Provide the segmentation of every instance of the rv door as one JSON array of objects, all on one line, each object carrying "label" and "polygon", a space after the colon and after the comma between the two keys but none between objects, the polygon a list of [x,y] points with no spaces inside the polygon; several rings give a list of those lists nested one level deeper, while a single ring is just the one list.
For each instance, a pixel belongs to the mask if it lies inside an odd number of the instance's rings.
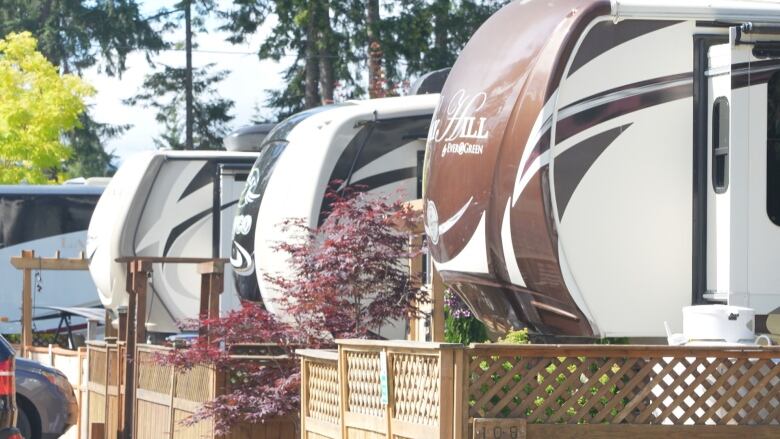
[{"label": "rv door", "polygon": [[780,29],[763,28],[758,32],[746,32],[747,27],[734,27],[730,29],[729,43],[710,47],[707,73],[709,110],[708,126],[707,257],[707,288],[709,298],[735,305],[755,308],[758,314],[765,314],[780,306],[780,271],[777,267],[777,252],[780,247],[780,87],[780,53],[775,49],[780,41]]}]

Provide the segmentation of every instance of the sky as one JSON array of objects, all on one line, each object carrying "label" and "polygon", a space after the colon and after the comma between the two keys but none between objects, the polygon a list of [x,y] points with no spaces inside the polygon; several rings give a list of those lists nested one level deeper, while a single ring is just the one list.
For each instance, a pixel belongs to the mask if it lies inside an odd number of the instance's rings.
[{"label": "sky", "polygon": [[[214,70],[227,70],[230,74],[218,85],[218,92],[225,98],[231,99],[236,103],[232,113],[235,117],[230,126],[235,129],[248,124],[255,113],[255,105],[261,106],[267,100],[267,91],[283,87],[282,72],[286,65],[272,61],[260,61],[255,53],[274,23],[269,21],[246,44],[233,45],[225,41],[226,34],[213,30],[219,23],[214,19],[206,23],[211,32],[197,36],[198,51],[193,53],[193,65],[197,67],[210,63],[215,63]],[[143,53],[131,53],[127,61],[128,68],[121,77],[109,77],[100,73],[96,67],[84,73],[84,79],[96,89],[97,93],[88,103],[91,107],[91,113],[98,122],[117,124],[131,124],[132,128],[120,136],[107,142],[106,149],[116,155],[118,164],[131,155],[140,151],[154,149],[153,139],[159,135],[161,128],[154,118],[155,110],[124,105],[122,101],[138,93],[145,75],[154,72],[154,68],[150,67]],[[174,67],[182,67],[185,63],[185,51],[170,50],[153,57],[153,61]],[[144,1],[142,15],[152,15],[161,8],[168,7],[176,2],[164,0]],[[183,41],[183,30],[166,35],[169,41]]]}]

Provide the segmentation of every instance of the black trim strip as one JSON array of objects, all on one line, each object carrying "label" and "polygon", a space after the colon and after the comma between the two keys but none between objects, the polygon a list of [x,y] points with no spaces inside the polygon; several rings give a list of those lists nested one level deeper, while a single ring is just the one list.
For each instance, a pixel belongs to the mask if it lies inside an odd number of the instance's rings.
[{"label": "black trim strip", "polygon": [[557,210],[559,219],[562,219],[563,215],[574,192],[590,168],[604,151],[627,129],[633,124],[629,123],[603,132],[593,136],[571,147],[556,157],[554,163],[554,178]]},{"label": "black trim strip", "polygon": [[179,197],[177,201],[180,201],[189,195],[201,188],[206,186],[214,181],[213,177],[215,167],[213,162],[206,162],[196,174]]},{"label": "black trim strip", "polygon": [[385,172],[370,176],[350,184],[352,186],[364,186],[366,190],[372,190],[388,184],[390,184],[416,177],[417,173],[417,167],[406,167],[408,168],[403,168]]},{"label": "black trim strip", "polygon": [[685,80],[692,80],[692,72],[688,72],[684,73],[676,74],[641,81],[614,88],[586,97],[567,105],[558,111],[565,111],[574,107],[603,98],[609,95],[654,85],[660,86],[663,84],[670,84]]},{"label": "black trim strip", "polygon": [[556,124],[556,144],[560,143],[573,136],[592,127],[612,119],[647,108],[692,96],[692,84],[683,84],[646,93],[627,97],[603,104],[565,118]]},{"label": "black trim strip", "polygon": [[[167,239],[162,256],[166,257],[175,240],[191,226],[201,219],[214,212],[214,210],[210,208],[203,211],[195,215],[184,221],[172,229]],[[238,203],[238,199],[221,206],[220,211]]]},{"label": "black trim strip", "polygon": [[575,72],[594,59],[608,51],[627,42],[647,34],[681,23],[681,21],[639,20],[628,20],[615,23],[611,20],[600,22],[593,26],[580,45],[569,70],[567,77],[571,76]]}]

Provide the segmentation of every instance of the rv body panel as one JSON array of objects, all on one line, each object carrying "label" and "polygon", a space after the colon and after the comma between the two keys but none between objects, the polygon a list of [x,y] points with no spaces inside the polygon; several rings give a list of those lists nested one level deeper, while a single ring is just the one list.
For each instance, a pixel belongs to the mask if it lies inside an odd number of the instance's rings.
[{"label": "rv body panel", "polygon": [[[234,228],[234,242],[232,260],[240,293],[243,298],[261,302],[272,312],[283,314],[276,302],[279,293],[266,276],[291,276],[288,258],[276,248],[281,243],[296,239],[292,231],[281,230],[283,221],[301,218],[308,227],[317,227],[325,220],[328,210],[326,192],[333,181],[339,181],[334,190],[353,184],[373,194],[383,194],[411,199],[419,198],[417,169],[423,155],[431,115],[438,100],[438,94],[351,102],[303,112],[282,122],[268,135],[239,202],[239,211]],[[403,328],[396,328],[396,336],[403,336]]]},{"label": "rv body panel", "polygon": [[[232,220],[224,223],[222,218],[234,217],[239,190],[244,184],[244,178],[235,179],[235,172],[224,172],[224,167],[243,169],[245,174],[257,155],[250,153],[199,152],[155,152],[142,154],[127,161],[119,170],[107,190],[108,196],[101,199],[96,209],[96,215],[90,226],[91,270],[106,308],[114,311],[127,304],[126,265],[116,262],[116,258],[129,256],[214,258],[223,257],[222,248],[226,243],[220,241],[232,225]],[[179,322],[198,317],[199,308],[200,278],[195,264],[153,264],[147,301],[147,326],[151,332],[174,333],[179,331]],[[238,303],[233,285],[228,283],[223,294],[223,312],[236,307]]]},{"label": "rv body panel", "polygon": [[[50,186],[20,185],[16,186],[0,186],[0,259],[6,261],[0,273],[3,283],[0,293],[0,315],[4,320],[0,325],[0,333],[20,333],[22,290],[22,272],[14,268],[8,262],[12,256],[20,256],[23,250],[33,250],[39,257],[52,257],[59,252],[61,257],[77,259],[85,250],[89,220],[104,188],[78,185]],[[39,308],[50,306],[99,306],[98,294],[88,273],[75,271],[34,271],[33,298],[33,317],[52,312]],[[56,327],[57,320],[36,322],[37,329],[50,329]],[[73,324],[82,323],[82,319],[76,319]]]},{"label": "rv body panel", "polygon": [[[729,28],[714,22],[697,22],[684,15],[651,16],[620,20],[602,1],[515,2],[503,8],[481,27],[463,51],[446,82],[428,139],[425,220],[433,258],[445,282],[452,286],[497,335],[513,327],[530,326],[541,333],[571,336],[663,336],[664,321],[681,328],[682,307],[708,298],[756,308],[764,314],[779,306],[780,279],[771,268],[770,250],[780,243],[780,231],[756,205],[766,204],[766,178],[754,169],[766,169],[766,76],[780,67],[771,61],[750,65],[751,47],[732,40],[725,51],[727,74],[722,86],[740,110],[730,109],[733,144],[754,145],[735,154],[728,174],[740,182],[716,197],[701,186],[700,176],[712,167],[698,148],[712,148],[696,129],[701,114],[711,129],[711,105],[700,106],[703,97],[694,85],[707,80],[698,59],[697,39],[728,40]],[[778,6],[763,2],[769,21],[780,19]],[[466,154],[450,154],[454,146],[467,143]],[[712,96],[712,83],[703,92]],[[717,290],[703,295],[705,286]],[[743,70],[731,73],[732,64]],[[519,19],[528,26],[516,27]]]}]

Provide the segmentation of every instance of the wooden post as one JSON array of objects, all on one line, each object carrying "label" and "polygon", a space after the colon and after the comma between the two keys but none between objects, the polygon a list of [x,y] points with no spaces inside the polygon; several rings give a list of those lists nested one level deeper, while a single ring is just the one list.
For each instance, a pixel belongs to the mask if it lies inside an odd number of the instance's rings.
[{"label": "wooden post", "polygon": [[104,338],[115,338],[118,336],[118,332],[113,326],[113,318],[112,314],[110,310],[105,310],[105,318]]},{"label": "wooden post", "polygon": [[34,251],[28,250],[23,250],[20,256],[15,256],[11,257],[11,265],[15,268],[23,271],[23,276],[21,334],[21,356],[26,358],[29,348],[33,345],[32,322],[32,304],[33,300],[32,275],[33,270],[88,270],[88,260],[81,258],[76,259],[60,258],[60,254],[58,251],[55,258],[44,258],[36,257]]},{"label": "wooden post", "polygon": [[454,427],[455,389],[455,365],[457,352],[453,349],[439,349],[440,376],[439,391],[440,395],[439,406],[439,438],[442,439],[454,438],[459,436],[454,436]]},{"label": "wooden post", "polygon": [[444,292],[446,288],[442,281],[441,277],[436,269],[431,266],[432,274],[431,292],[432,310],[431,333],[433,342],[445,342],[444,331]]},{"label": "wooden post", "polygon": [[469,391],[468,387],[469,369],[468,357],[466,353],[466,348],[458,348],[454,353],[454,368],[453,417],[453,437],[457,439],[466,439],[468,434],[468,429]]},{"label": "wooden post", "polygon": [[[220,295],[224,289],[224,262],[217,260],[198,264],[197,271],[201,274],[200,313],[201,318],[205,317],[212,319],[219,317],[219,303]],[[199,332],[201,336],[208,336],[208,331],[206,327],[200,327]]]},{"label": "wooden post", "polygon": [[169,426],[169,439],[174,439],[175,435],[175,429],[176,425],[175,416],[175,401],[177,381],[177,377],[176,368],[173,366],[170,367],[171,373],[171,386],[170,391],[169,420],[168,418]]},{"label": "wooden post", "polygon": [[126,342],[127,340],[128,319],[127,318],[127,308],[121,307],[117,310],[118,316],[118,331],[113,332],[118,332],[117,337],[118,341]]},{"label": "wooden post", "polygon": [[[22,336],[21,345],[22,357],[26,357],[29,349],[33,345],[32,322],[32,271],[29,267],[23,269],[22,314]],[[35,258],[35,251],[22,250],[22,258],[31,260]]]},{"label": "wooden post", "polygon": [[136,343],[146,343],[146,327],[147,283],[148,285],[147,273],[151,271],[151,264],[139,261],[135,263],[133,275],[133,288],[136,295]]},{"label": "wooden post", "polygon": [[306,431],[306,418],[309,412],[309,374],[308,372],[307,359],[301,355],[300,366],[301,385],[300,400],[300,439],[308,439],[308,435]]},{"label": "wooden post", "polygon": [[[423,255],[421,254],[409,260],[409,272],[416,288],[420,287],[425,283],[425,279],[422,278],[423,274]],[[408,339],[411,341],[425,341],[425,336],[424,332],[421,333],[420,328],[421,324],[419,314],[410,316],[409,323],[409,330]],[[409,238],[410,248],[419,248],[422,243],[422,237],[414,232]]]},{"label": "wooden post", "polygon": [[348,403],[347,399],[348,397],[348,381],[347,360],[347,356],[346,352],[340,344],[338,350],[339,399],[340,407],[340,414],[339,418],[341,435],[340,438],[347,438],[347,428],[345,419],[345,415],[347,411]]},{"label": "wooden post", "polygon": [[135,375],[137,370],[135,363],[136,346],[138,342],[143,342],[146,337],[145,324],[146,302],[147,274],[151,269],[151,263],[144,261],[130,261],[127,266],[127,278],[126,289],[129,295],[129,300],[126,318],[127,322],[126,326],[125,381],[123,433],[124,439],[131,439],[133,435],[134,421],[133,412],[135,397]]}]

